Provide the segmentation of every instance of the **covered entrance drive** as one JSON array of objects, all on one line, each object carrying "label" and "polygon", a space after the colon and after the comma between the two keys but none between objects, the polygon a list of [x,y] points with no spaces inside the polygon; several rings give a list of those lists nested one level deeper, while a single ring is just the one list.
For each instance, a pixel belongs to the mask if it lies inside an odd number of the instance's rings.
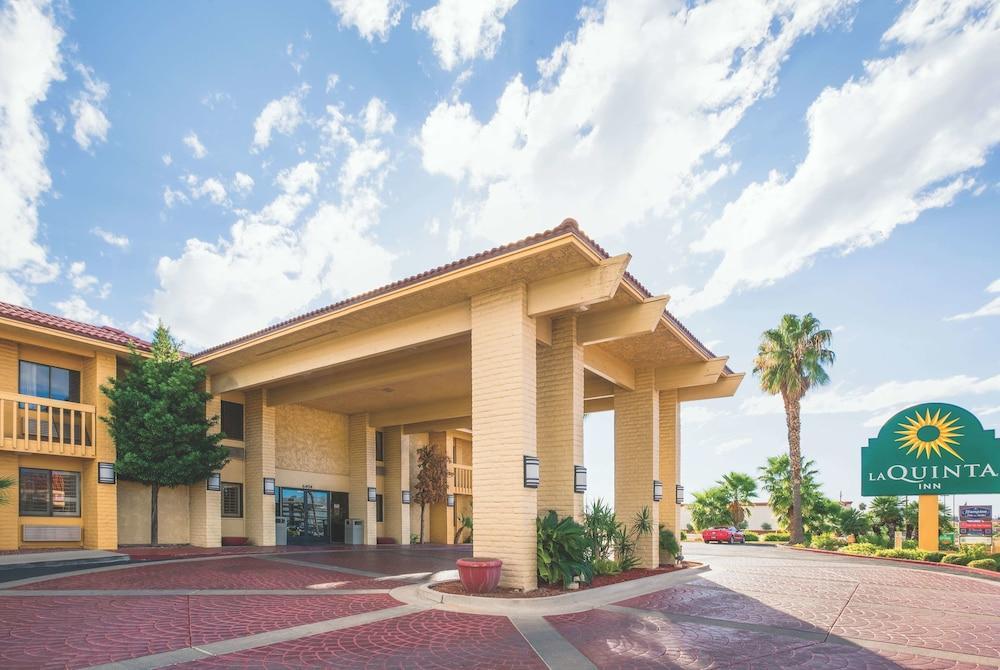
[{"label": "covered entrance drive", "polygon": [[299,545],[338,543],[344,542],[344,523],[347,518],[348,494],[304,488],[280,487],[277,492],[276,505],[276,514],[286,518],[288,544]]},{"label": "covered entrance drive", "polygon": [[[503,559],[503,585],[530,590],[536,586],[535,518],[549,510],[580,519],[583,513],[583,413],[615,411],[615,508],[625,520],[648,506],[654,523],[676,529],[679,522],[679,402],[733,395],[742,380],[665,310],[668,296],[653,296],[626,271],[630,255],[610,256],[568,220],[555,229],[376,290],[197,354],[193,361],[207,368],[212,394],[243,394],[245,409],[246,534],[253,544],[274,544],[274,500],[267,492],[267,481],[294,488],[304,481],[316,481],[315,490],[349,490],[349,517],[364,520],[366,545],[381,537],[405,545],[418,532],[419,509],[411,504],[418,447],[431,443],[451,458],[447,519],[458,519],[458,504],[474,518],[474,553]],[[658,544],[650,538],[638,548],[643,566],[659,565]],[[463,440],[471,444],[471,466],[455,447]],[[313,517],[303,511],[304,527],[314,532]]]}]

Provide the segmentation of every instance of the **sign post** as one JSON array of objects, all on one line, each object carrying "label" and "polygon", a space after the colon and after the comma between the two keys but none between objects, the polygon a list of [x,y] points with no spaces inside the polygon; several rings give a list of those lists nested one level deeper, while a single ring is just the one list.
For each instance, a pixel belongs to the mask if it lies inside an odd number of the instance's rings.
[{"label": "sign post", "polygon": [[970,412],[958,406],[942,403],[924,403],[901,411],[888,420],[862,451],[862,483],[861,492],[863,496],[918,496],[918,543],[921,550],[937,551],[939,525],[938,496],[953,494],[983,494],[1000,493],[1000,439],[996,438],[994,430],[985,430],[979,420]]}]

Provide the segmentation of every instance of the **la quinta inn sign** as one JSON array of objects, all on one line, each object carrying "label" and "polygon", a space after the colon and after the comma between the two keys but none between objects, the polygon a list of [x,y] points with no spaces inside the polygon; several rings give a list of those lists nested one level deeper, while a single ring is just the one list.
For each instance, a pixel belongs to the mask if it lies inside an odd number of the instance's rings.
[{"label": "la quinta inn sign", "polygon": [[981,494],[1000,493],[1000,439],[996,438],[994,430],[985,430],[980,422],[972,413],[955,405],[940,403],[924,403],[901,411],[886,422],[876,438],[870,439],[867,447],[862,449],[862,496]]}]

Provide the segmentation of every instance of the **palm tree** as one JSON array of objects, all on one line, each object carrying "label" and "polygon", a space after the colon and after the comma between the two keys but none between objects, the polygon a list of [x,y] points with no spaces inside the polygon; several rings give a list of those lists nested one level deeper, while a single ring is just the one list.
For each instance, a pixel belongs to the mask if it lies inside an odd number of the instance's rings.
[{"label": "palm tree", "polygon": [[14,478],[7,476],[0,476],[0,505],[6,504],[8,500],[7,496],[8,490],[13,488],[14,484]]},{"label": "palm tree", "polygon": [[892,535],[903,520],[901,502],[899,498],[895,496],[879,496],[872,499],[868,509],[868,513],[872,520],[873,528],[880,532],[884,526],[887,530],[891,538]]},{"label": "palm tree", "polygon": [[832,365],[836,355],[829,347],[833,336],[830,330],[820,328],[820,322],[810,312],[801,318],[792,314],[783,315],[778,328],[764,331],[754,362],[754,374],[758,376],[762,390],[772,395],[781,394],[785,410],[791,470],[792,517],[790,531],[790,543],[802,543],[803,535],[801,483],[802,475],[800,402],[811,387],[829,383],[829,376],[823,365]]},{"label": "palm tree", "polygon": [[734,526],[739,527],[750,513],[750,508],[757,493],[757,485],[754,478],[744,473],[736,472],[726,474],[717,482],[725,494],[728,502],[727,509]]},{"label": "palm tree", "polygon": [[845,508],[840,512],[839,525],[839,530],[841,534],[845,536],[852,535],[856,538],[861,535],[865,534],[870,528],[870,523],[867,517],[862,510],[851,508]]},{"label": "palm tree", "polygon": [[[782,528],[789,529],[792,515],[791,468],[789,454],[767,457],[766,465],[758,468],[759,474],[758,478],[764,491],[769,494],[769,504]],[[801,471],[801,489],[802,508],[804,512],[808,510],[813,502],[821,495],[820,486],[817,480],[818,471],[813,460],[807,459],[802,462]]]}]

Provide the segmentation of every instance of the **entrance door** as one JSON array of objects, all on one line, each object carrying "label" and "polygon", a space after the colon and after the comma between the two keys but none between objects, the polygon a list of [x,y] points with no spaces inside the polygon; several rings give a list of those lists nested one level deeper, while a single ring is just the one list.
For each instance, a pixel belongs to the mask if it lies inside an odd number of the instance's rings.
[{"label": "entrance door", "polygon": [[330,495],[330,515],[332,531],[332,541],[343,543],[345,538],[345,530],[344,525],[345,521],[348,517],[348,493],[331,492]]},{"label": "entrance door", "polygon": [[330,492],[307,489],[300,489],[282,488],[280,509],[282,515],[287,518],[288,544],[306,544],[327,543],[331,541]]}]

